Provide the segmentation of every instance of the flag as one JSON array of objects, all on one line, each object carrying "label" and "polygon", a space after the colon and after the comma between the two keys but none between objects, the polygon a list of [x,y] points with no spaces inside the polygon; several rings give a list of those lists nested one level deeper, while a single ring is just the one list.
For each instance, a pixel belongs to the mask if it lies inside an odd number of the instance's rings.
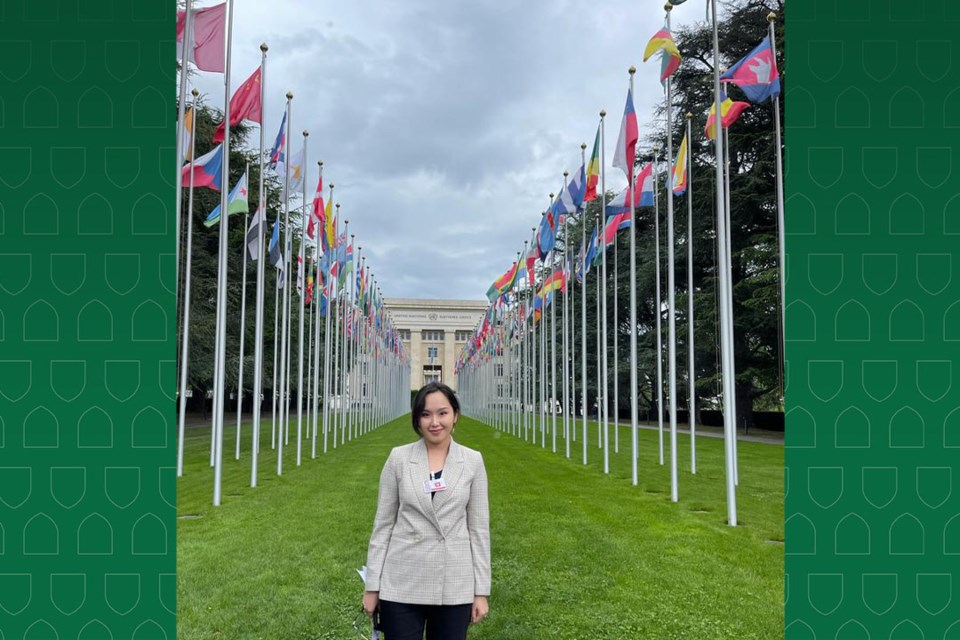
[{"label": "flag", "polygon": [[594,146],[586,171],[586,189],[584,199],[587,202],[594,200],[597,196],[596,190],[599,179],[600,161],[599,153],[600,149],[600,127],[598,126]]},{"label": "flag", "polygon": [[556,239],[556,224],[554,220],[552,211],[548,211],[543,216],[537,232],[536,241],[539,253],[539,257],[542,261],[554,248]]},{"label": "flag", "polygon": [[278,216],[274,223],[272,234],[269,244],[269,256],[270,262],[278,271],[278,275],[277,286],[282,289],[284,281],[284,272],[282,251],[279,244],[279,234],[280,228]]},{"label": "flag", "polygon": [[192,33],[189,37],[185,32],[186,23],[185,12],[177,12],[176,40],[179,44],[178,49],[178,58],[184,60],[183,45],[186,40],[187,55],[186,59],[192,61],[199,70],[219,72],[225,72],[225,28],[226,2],[213,6],[193,11],[191,18],[191,29]]},{"label": "flag", "polygon": [[668,77],[674,73],[680,65],[681,61],[681,57],[676,45],[669,30],[665,27],[654,34],[649,41],[646,46],[643,57],[644,63],[657,51],[661,51],[661,73],[660,80],[663,84]]},{"label": "flag", "polygon": [[318,182],[313,202],[312,213],[310,217],[307,229],[308,238],[316,239],[315,225],[322,229],[324,228],[324,218],[323,185],[322,164],[319,169],[319,175]]},{"label": "flag", "polygon": [[775,59],[768,34],[750,53],[721,75],[720,80],[724,82],[732,82],[741,88],[751,102],[758,103],[780,94],[780,81]]},{"label": "flag", "polygon": [[518,264],[515,260],[508,270],[494,281],[487,292],[488,300],[492,303],[496,301],[499,297],[509,291],[516,279],[516,275],[518,271]]},{"label": "flag", "polygon": [[269,169],[276,171],[277,164],[283,161],[286,141],[286,113],[284,113],[280,127],[270,154]]},{"label": "flag", "polygon": [[531,241],[530,245],[526,253],[525,259],[528,278],[528,286],[533,287],[535,280],[535,275],[534,270],[538,255],[539,252],[535,242]]},{"label": "flag", "polygon": [[654,183],[652,171],[653,167],[652,163],[648,163],[640,172],[637,176],[637,183],[639,184],[640,192],[639,201],[635,200],[636,206],[654,206]]},{"label": "flag", "polygon": [[[731,100],[721,88],[721,124],[723,128],[729,128],[737,119],[744,109],[750,106],[749,102],[735,101]],[[709,140],[713,140],[716,138],[715,125],[715,116],[716,106],[713,102],[710,109],[705,127],[705,134]]]},{"label": "flag", "polygon": [[672,174],[673,192],[676,195],[681,195],[685,193],[687,188],[687,138],[685,134],[678,151]]},{"label": "flag", "polygon": [[583,204],[585,196],[585,168],[582,164],[580,168],[574,175],[562,191],[560,200],[561,210],[568,214],[574,214]]},{"label": "flag", "polygon": [[191,106],[186,108],[183,120],[183,128],[184,132],[183,139],[183,145],[181,149],[181,163],[192,160],[192,142],[194,131],[194,108],[192,104]]},{"label": "flag", "polygon": [[[248,177],[246,171],[228,195],[228,215],[249,211],[248,194]],[[219,203],[203,222],[206,227],[211,227],[220,220],[221,210],[221,206]]]},{"label": "flag", "polygon": [[245,239],[248,252],[252,260],[259,260],[259,241],[260,227],[264,222],[264,200],[261,199],[260,205],[251,221],[247,231]]},{"label": "flag", "polygon": [[[257,67],[250,77],[240,85],[231,98],[229,105],[230,127],[234,126],[245,119],[253,122],[260,123],[262,119],[261,94],[261,68]],[[214,133],[213,142],[220,142],[224,140],[225,123],[221,122]]]},{"label": "flag", "polygon": [[303,296],[304,280],[304,267],[303,263],[304,259],[304,243],[301,241],[299,246],[297,260],[297,269],[296,288],[297,292],[301,297]]},{"label": "flag", "polygon": [[336,236],[336,222],[332,213],[332,199],[326,203],[324,218],[325,224],[324,234],[322,234],[323,246],[324,253],[329,252],[331,248],[335,246]]},{"label": "flag", "polygon": [[631,222],[629,213],[624,213],[608,218],[604,230],[604,246],[609,246],[614,243],[617,231],[631,227]]},{"label": "flag", "polygon": [[[286,188],[286,180],[289,180],[289,193],[294,195],[300,191],[303,185],[305,172],[305,164],[304,160],[305,152],[305,147],[298,152],[290,155],[288,161],[282,154],[275,170],[284,182]],[[288,172],[289,177],[284,176]]]},{"label": "flag", "polygon": [[207,187],[219,191],[222,184],[223,150],[222,143],[193,162],[182,167],[181,171],[183,187],[190,187],[190,174],[193,173],[193,187]]},{"label": "flag", "polygon": [[632,178],[632,172],[635,156],[635,149],[638,138],[638,127],[632,97],[632,91],[628,90],[624,114],[613,158],[613,166],[621,169],[627,177],[629,182]]}]

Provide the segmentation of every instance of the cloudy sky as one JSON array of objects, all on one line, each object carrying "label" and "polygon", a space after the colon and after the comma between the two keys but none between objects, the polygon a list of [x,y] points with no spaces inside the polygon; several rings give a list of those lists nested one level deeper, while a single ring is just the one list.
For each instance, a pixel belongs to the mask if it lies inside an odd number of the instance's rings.
[{"label": "cloudy sky", "polygon": [[[642,137],[653,125],[654,106],[662,99],[658,60],[641,61],[646,42],[664,23],[662,0],[610,0],[594,4],[557,0],[498,1],[356,0],[349,2],[273,0],[238,2],[235,6],[231,92],[260,64],[260,42],[269,46],[265,79],[266,146],[270,146],[281,121],[287,91],[292,91],[292,151],[302,148],[302,130],[308,130],[308,198],[317,181],[317,160],[324,160],[324,184],[335,183],[335,198],[385,297],[482,299],[491,282],[509,267],[562,181],[562,173],[579,169],[581,142],[591,151],[601,109],[606,109],[606,167],[616,142],[628,86],[628,67],[636,65],[634,100]],[[199,72],[193,77],[207,104],[223,108],[223,75]],[[704,19],[703,2],[689,2],[673,9],[673,28]],[[621,189],[627,182],[621,171],[608,169],[607,189]]]}]

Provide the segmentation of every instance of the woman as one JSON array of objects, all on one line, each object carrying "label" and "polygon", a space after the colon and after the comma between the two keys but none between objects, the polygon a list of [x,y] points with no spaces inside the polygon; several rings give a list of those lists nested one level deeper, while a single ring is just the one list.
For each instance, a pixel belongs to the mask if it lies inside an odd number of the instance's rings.
[{"label": "woman", "polygon": [[486,470],[480,453],[456,443],[451,437],[460,413],[459,403],[451,387],[432,381],[420,389],[412,404],[412,425],[419,438],[415,443],[393,448],[381,473],[377,510],[368,552],[363,608],[370,617],[379,608],[381,626],[387,640],[422,640],[425,628],[428,640],[464,640],[469,626],[487,617],[491,581],[489,519]]}]

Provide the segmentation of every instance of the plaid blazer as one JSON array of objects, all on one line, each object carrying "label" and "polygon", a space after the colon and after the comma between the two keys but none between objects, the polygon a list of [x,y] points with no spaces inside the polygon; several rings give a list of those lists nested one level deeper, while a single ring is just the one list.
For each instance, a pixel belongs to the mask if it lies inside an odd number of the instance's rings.
[{"label": "plaid blazer", "polygon": [[426,446],[422,438],[414,443],[393,448],[381,472],[377,510],[367,556],[366,590],[379,591],[380,599],[413,604],[448,605],[472,603],[475,595],[489,596],[491,584],[488,487],[484,462],[480,453],[451,441],[442,476],[448,488],[432,497],[422,489],[430,474]]}]

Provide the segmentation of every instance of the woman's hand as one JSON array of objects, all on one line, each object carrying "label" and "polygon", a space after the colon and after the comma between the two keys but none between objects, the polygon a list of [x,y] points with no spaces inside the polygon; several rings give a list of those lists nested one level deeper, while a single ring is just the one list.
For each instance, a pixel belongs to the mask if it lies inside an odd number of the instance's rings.
[{"label": "woman's hand", "polygon": [[365,613],[371,618],[379,605],[379,591],[365,591],[363,597],[362,606]]},{"label": "woman's hand", "polygon": [[483,596],[475,596],[472,608],[471,624],[476,624],[485,618],[488,614],[489,609],[487,597]]}]

